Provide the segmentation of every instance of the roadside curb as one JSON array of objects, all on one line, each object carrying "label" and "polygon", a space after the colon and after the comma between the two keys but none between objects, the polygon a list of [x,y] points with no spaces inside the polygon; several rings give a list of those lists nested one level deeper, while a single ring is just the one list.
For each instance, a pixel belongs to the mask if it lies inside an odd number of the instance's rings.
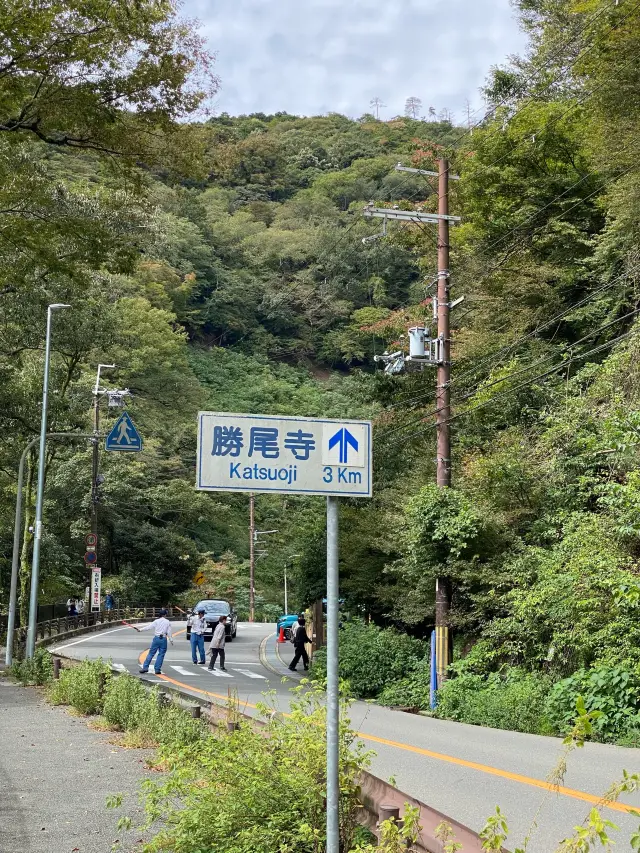
[{"label": "roadside curb", "polygon": [[[267,657],[267,643],[271,638],[276,636],[275,633],[267,636],[260,642],[259,653],[260,661],[264,667],[276,675],[282,678],[291,681],[297,681],[297,679],[293,678],[289,675],[280,671],[270,663]],[[286,665],[278,653],[277,645],[276,647],[276,654],[284,665]]]}]

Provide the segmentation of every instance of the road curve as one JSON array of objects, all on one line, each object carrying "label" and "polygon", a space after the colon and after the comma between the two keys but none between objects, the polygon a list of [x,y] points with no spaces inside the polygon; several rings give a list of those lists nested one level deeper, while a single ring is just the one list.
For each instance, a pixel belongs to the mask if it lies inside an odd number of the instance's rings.
[{"label": "road curve", "polygon": [[[530,853],[552,853],[557,843],[582,822],[610,784],[620,778],[623,770],[640,772],[640,751],[601,744],[589,744],[572,754],[563,787],[557,791],[545,781],[563,750],[559,739],[484,728],[412,715],[359,701],[351,707],[351,721],[361,738],[376,753],[372,760],[372,772],[384,779],[394,778],[398,788],[478,831],[498,804],[507,818],[511,832],[507,846],[510,850],[521,844],[537,813],[538,828],[528,848]],[[227,673],[212,673],[191,663],[190,648],[183,633],[176,636],[174,647],[169,647],[161,676],[147,675],[137,676],[152,681],[171,683],[216,701],[225,701],[230,687],[237,690],[242,710],[254,714],[266,691],[272,691],[279,708],[286,712],[291,697],[290,690],[302,676],[289,673],[285,666],[292,653],[290,644],[278,648],[271,625],[239,623],[237,639],[227,645]],[[121,626],[51,646],[60,653],[80,659],[102,657],[137,675],[139,663],[149,644],[149,635]],[[604,808],[605,816],[620,828],[617,851],[631,850],[627,840],[640,823],[631,813],[632,808],[640,810],[640,793]],[[178,623],[175,627],[177,633],[185,626]]]}]

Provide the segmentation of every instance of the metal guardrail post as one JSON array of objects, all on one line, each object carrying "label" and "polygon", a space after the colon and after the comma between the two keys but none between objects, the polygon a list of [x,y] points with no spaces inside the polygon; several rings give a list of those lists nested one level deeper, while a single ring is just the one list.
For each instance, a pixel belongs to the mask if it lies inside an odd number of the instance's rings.
[{"label": "metal guardrail post", "polygon": [[378,811],[378,825],[380,825],[383,821],[391,819],[395,820],[397,824],[400,820],[400,808],[389,804],[380,804]]}]

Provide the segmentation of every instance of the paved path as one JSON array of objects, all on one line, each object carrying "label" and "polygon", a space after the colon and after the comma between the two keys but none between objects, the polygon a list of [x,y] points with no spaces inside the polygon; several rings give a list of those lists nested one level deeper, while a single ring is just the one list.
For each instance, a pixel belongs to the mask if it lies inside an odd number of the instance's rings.
[{"label": "paved path", "polygon": [[[109,736],[89,729],[85,720],[71,716],[63,709],[45,704],[41,691],[17,685],[0,677],[0,853],[111,853],[113,843],[119,839],[123,842],[120,850],[125,853],[134,849],[141,833],[117,831],[116,823],[126,813],[139,825],[141,817],[135,794],[140,780],[148,776],[144,763],[149,750],[124,750],[107,742]],[[107,811],[105,804],[107,794],[119,792],[129,793],[126,806],[116,811]]]},{"label": "paved path", "polygon": [[[562,749],[560,739],[490,729],[432,719],[358,702],[351,709],[352,724],[367,745],[376,751],[371,770],[383,779],[395,778],[399,788],[478,831],[498,804],[507,816],[513,833],[507,845],[511,850],[521,843],[544,797],[538,821],[540,828],[529,848],[529,853],[552,853],[558,841],[570,834],[574,826],[582,822],[601,794],[626,770],[640,772],[640,751],[591,743],[571,756],[562,794],[549,791],[544,779],[556,763]],[[225,701],[229,687],[237,689],[242,709],[252,714],[267,690],[274,691],[278,706],[286,712],[291,698],[290,689],[303,674],[291,676],[285,665],[293,654],[291,644],[277,648],[272,626],[239,624],[237,639],[227,645],[227,676],[192,665],[189,646],[183,634],[176,636],[175,645],[169,648],[161,676],[141,676],[149,681],[173,683],[214,701]],[[137,674],[138,660],[149,644],[148,634],[139,634],[127,628],[114,628],[57,646],[61,653],[81,658],[102,656]],[[616,808],[605,810],[605,816],[619,825],[628,838],[640,822],[629,814],[632,806],[640,810],[640,795],[635,795]],[[626,852],[631,848],[619,840],[616,850]]]}]

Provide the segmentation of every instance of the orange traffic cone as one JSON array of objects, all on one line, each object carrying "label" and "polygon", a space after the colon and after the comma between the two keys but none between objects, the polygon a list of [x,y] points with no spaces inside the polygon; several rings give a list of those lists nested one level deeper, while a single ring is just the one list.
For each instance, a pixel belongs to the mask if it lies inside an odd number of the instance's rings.
[{"label": "orange traffic cone", "polygon": [[278,639],[278,643],[285,643],[286,641],[285,636],[284,629],[281,625]]}]

